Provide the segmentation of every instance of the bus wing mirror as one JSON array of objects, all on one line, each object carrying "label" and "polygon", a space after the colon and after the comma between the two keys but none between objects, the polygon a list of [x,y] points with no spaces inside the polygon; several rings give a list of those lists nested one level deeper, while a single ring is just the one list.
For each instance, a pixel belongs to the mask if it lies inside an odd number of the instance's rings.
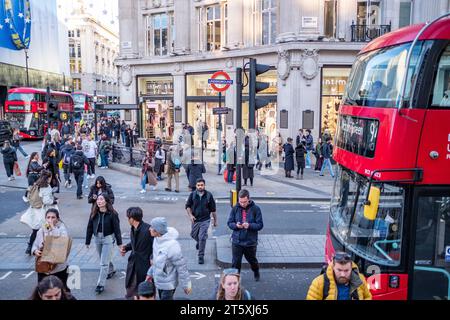
[{"label": "bus wing mirror", "polygon": [[375,220],[378,211],[380,196],[381,191],[379,187],[373,186],[371,186],[368,199],[365,204],[364,207],[364,217],[369,220]]}]

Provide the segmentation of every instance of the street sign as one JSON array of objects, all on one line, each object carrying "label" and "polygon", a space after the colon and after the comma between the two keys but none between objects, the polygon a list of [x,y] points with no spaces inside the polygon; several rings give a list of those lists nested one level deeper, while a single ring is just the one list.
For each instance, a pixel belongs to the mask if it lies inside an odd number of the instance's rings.
[{"label": "street sign", "polygon": [[[213,74],[209,80],[208,78],[208,82],[215,91],[222,92],[226,91],[230,86],[233,82],[227,72],[222,71],[218,71]],[[219,87],[216,85],[224,85],[223,87]],[[222,78],[217,78],[220,77]]]},{"label": "street sign", "polygon": [[213,115],[215,115],[228,114],[229,108],[225,107],[221,107],[219,108],[213,108]]}]

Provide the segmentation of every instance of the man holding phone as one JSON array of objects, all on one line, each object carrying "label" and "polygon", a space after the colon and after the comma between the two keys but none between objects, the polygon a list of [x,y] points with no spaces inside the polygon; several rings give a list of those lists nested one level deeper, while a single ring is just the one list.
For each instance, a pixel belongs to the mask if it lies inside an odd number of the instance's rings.
[{"label": "man holding phone", "polygon": [[239,193],[238,200],[238,204],[231,210],[227,224],[230,229],[233,230],[232,237],[232,268],[236,268],[240,272],[242,260],[242,256],[244,256],[250,265],[254,275],[255,281],[260,281],[259,264],[256,256],[258,236],[258,232],[263,228],[263,222],[261,210],[250,198],[249,192],[245,189],[242,189]]}]

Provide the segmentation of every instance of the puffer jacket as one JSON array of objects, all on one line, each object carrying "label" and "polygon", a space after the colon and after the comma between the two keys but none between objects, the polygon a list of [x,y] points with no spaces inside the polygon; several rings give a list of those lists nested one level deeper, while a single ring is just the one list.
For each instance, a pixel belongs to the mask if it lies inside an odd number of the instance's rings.
[{"label": "puffer jacket", "polygon": [[[264,225],[261,210],[252,200],[248,205],[245,209],[238,204],[231,210],[227,223],[228,227],[233,230],[232,237],[232,243],[237,245],[244,246],[256,246],[258,241],[258,231],[262,230]],[[245,228],[240,229],[236,227],[237,222],[243,223],[243,213],[244,209],[246,212],[246,220],[249,224],[249,229],[243,229]]]},{"label": "puffer jacket", "polygon": [[178,285],[179,280],[184,290],[192,287],[191,283],[186,261],[183,256],[181,251],[181,247],[177,239],[179,234],[177,230],[169,226],[167,233],[160,237],[155,237],[153,244],[153,254],[152,265],[148,270],[147,275],[153,277],[156,288],[160,290],[174,290]]},{"label": "puffer jacket", "polygon": [[[328,278],[330,283],[327,297],[323,298],[324,279],[324,275],[322,274],[317,277],[313,280],[311,285],[308,291],[306,299],[309,300],[337,300],[338,292],[334,277],[333,266],[331,262],[326,269],[326,274]],[[352,261],[352,271],[350,283],[350,297],[354,291],[357,290],[358,298],[360,300],[371,300],[372,296],[369,290],[364,276],[361,274],[359,272],[358,266]]]}]

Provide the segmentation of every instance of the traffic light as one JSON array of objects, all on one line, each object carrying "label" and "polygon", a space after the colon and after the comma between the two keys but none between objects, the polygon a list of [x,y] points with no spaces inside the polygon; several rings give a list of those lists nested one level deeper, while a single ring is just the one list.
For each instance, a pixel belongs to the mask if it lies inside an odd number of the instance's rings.
[{"label": "traffic light", "polygon": [[256,97],[256,94],[266,89],[270,86],[268,82],[261,82],[257,81],[257,76],[269,71],[271,67],[267,65],[257,64],[256,59],[251,58],[250,60],[249,95],[249,128],[255,129],[256,124],[255,121],[255,113],[258,109],[262,108],[268,104],[269,100],[262,98]]},{"label": "traffic light", "polygon": [[57,101],[51,100],[49,102],[48,100],[47,109],[48,121],[51,123],[55,122],[59,120],[58,103]]}]

